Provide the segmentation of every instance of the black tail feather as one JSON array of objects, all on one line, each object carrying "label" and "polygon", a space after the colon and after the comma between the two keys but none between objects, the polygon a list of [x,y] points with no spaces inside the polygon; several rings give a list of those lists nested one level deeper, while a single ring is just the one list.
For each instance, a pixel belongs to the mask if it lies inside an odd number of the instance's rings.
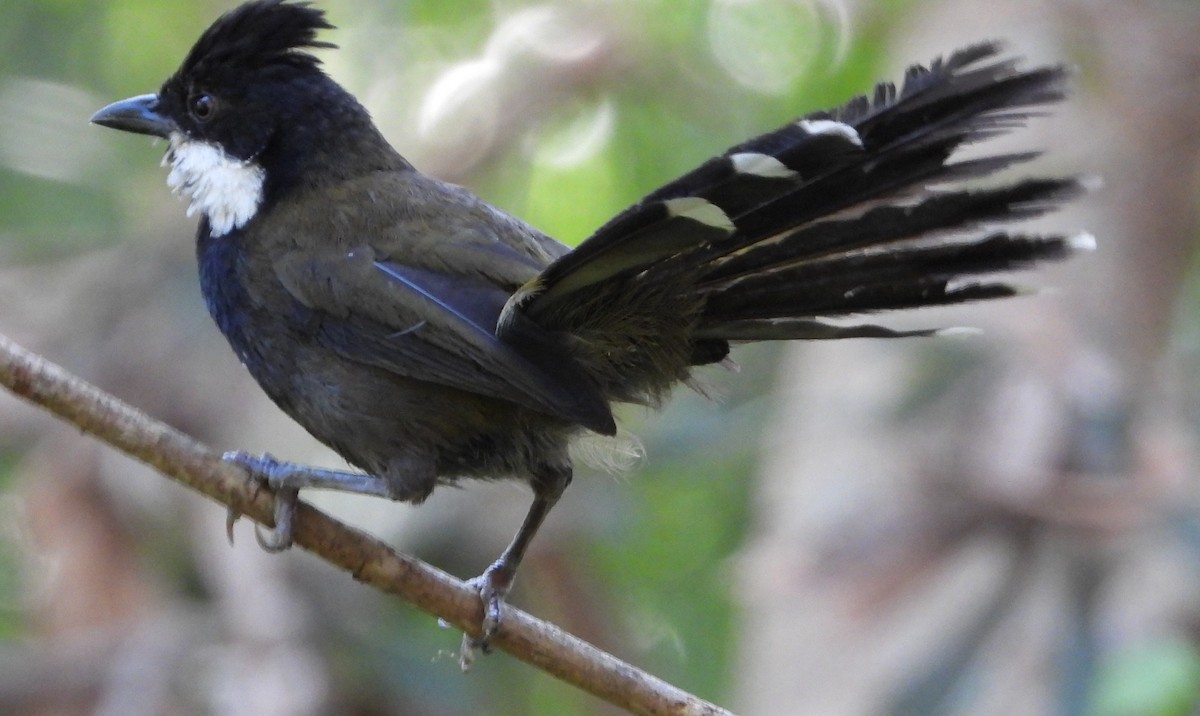
[{"label": "black tail feather", "polygon": [[723,343],[723,351],[711,350],[704,360],[695,360],[692,365],[704,365],[719,361],[728,354],[728,342],[748,342],[786,340],[829,340],[849,338],[882,338],[925,337],[959,331],[973,331],[970,328],[898,330],[874,324],[837,325],[809,319],[789,318],[788,319],[744,320],[704,326],[697,330],[698,343],[711,345],[718,340]]},{"label": "black tail feather", "polygon": [[700,287],[716,290],[724,283],[739,276],[807,261],[834,253],[881,246],[938,232],[967,229],[988,222],[1007,222],[1033,218],[1053,209],[1061,202],[1078,195],[1082,190],[1077,181],[1072,179],[1035,179],[996,189],[936,193],[914,204],[888,204],[870,208],[860,215],[811,223],[773,240],[752,244],[736,254],[714,260],[701,279]]},{"label": "black tail feather", "polygon": [[961,302],[1012,294],[995,292],[985,284],[964,283],[964,277],[992,274],[1018,269],[1039,261],[1059,259],[1071,253],[1073,240],[1059,237],[1031,237],[996,234],[976,243],[935,245],[843,254],[778,270],[747,275],[709,298],[702,322],[809,316],[831,316]]},{"label": "black tail feather", "polygon": [[[1064,257],[1085,242],[1057,236],[1035,237],[996,231],[994,226],[1039,216],[1084,191],[1076,179],[1029,179],[998,187],[969,189],[959,182],[984,177],[1037,157],[1037,152],[1008,153],[951,161],[960,147],[1011,131],[1064,96],[1065,69],[1057,66],[1020,70],[1015,59],[1002,57],[997,43],[981,43],[924,67],[909,68],[899,89],[889,82],[835,110],[815,113],[735,147],[657,190],[601,228],[577,249],[558,260],[510,300],[504,312],[520,311],[543,327],[575,338],[575,349],[605,391],[628,400],[634,382],[650,402],[686,375],[690,365],[721,361],[731,341],[928,335],[937,331],[898,331],[875,325],[831,326],[819,318],[1004,297],[1018,291],[993,275]],[[682,334],[690,344],[688,352],[673,349]],[[597,302],[608,302],[610,310],[596,311]]]}]

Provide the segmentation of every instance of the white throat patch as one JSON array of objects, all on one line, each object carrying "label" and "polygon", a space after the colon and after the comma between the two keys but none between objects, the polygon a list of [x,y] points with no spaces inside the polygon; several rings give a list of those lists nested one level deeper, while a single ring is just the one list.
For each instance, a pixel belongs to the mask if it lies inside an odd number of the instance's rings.
[{"label": "white throat patch", "polygon": [[261,202],[265,173],[261,166],[252,161],[245,161],[229,156],[217,145],[191,139],[180,133],[174,133],[169,137],[170,147],[163,159],[163,165],[172,167],[166,182],[174,193],[186,196],[191,201],[186,215],[191,216],[199,212],[207,216],[213,237],[220,237],[246,224],[255,215]]}]

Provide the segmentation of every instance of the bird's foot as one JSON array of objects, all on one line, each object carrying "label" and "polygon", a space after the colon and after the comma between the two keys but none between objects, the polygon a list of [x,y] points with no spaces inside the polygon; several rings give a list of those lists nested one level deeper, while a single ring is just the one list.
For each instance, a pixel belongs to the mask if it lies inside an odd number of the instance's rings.
[{"label": "bird's foot", "polygon": [[[277,460],[268,454],[256,455],[239,451],[226,453],[223,459],[251,471],[253,488],[257,489],[265,485],[275,493],[275,528],[265,535],[256,531],[256,536],[261,546],[268,551],[275,552],[286,550],[292,545],[293,525],[299,490],[305,488],[327,489],[399,499],[409,499],[408,495],[394,493],[391,484],[385,478],[363,473],[311,467]],[[236,514],[231,512],[230,519],[236,519]]]},{"label": "bird's foot", "polygon": [[490,642],[498,630],[503,618],[506,598],[513,582],[513,571],[502,559],[494,563],[481,575],[467,581],[467,584],[478,591],[483,607],[483,617],[480,634],[476,637],[464,634],[460,651],[460,666],[463,671],[468,671],[478,651],[487,654],[491,651]]},{"label": "bird's foot", "polygon": [[[257,525],[255,532],[256,542],[266,551],[274,553],[284,551],[291,547],[293,542],[293,526],[299,488],[289,484],[289,476],[295,472],[295,466],[277,460],[268,454],[256,455],[239,451],[225,453],[222,459],[247,469],[251,474],[252,488],[256,490],[265,485],[275,492],[274,515],[275,528],[265,533]],[[232,524],[241,514],[231,507],[226,530],[232,542]]]}]

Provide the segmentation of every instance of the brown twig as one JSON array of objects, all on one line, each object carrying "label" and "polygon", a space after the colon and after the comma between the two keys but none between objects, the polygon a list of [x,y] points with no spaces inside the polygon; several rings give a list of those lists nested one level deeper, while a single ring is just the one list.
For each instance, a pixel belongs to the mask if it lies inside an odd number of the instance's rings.
[{"label": "brown twig", "polygon": [[[13,393],[44,408],[125,453],[148,464],[170,478],[264,525],[272,525],[272,494],[252,486],[245,471],[222,460],[213,450],[104,392],[0,335],[0,382]],[[552,625],[510,606],[492,645],[598,697],[639,715],[719,716],[730,712],[704,701],[610,655]],[[404,599],[416,607],[474,635],[478,633],[482,612],[477,593],[463,582],[415,558],[399,553],[380,541],[301,503],[296,518],[294,543],[350,573],[357,580]]]}]

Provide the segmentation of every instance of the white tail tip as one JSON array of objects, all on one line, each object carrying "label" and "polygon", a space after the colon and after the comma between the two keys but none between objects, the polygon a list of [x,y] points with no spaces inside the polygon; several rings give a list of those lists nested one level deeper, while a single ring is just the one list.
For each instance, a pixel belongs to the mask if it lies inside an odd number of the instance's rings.
[{"label": "white tail tip", "polygon": [[1072,236],[1067,239],[1067,245],[1072,249],[1078,251],[1094,251],[1097,247],[1097,240],[1093,234],[1085,232],[1081,232]]},{"label": "white tail tip", "polygon": [[976,327],[950,327],[936,330],[933,335],[940,337],[955,337],[960,338],[974,336],[983,335],[984,331]]}]

